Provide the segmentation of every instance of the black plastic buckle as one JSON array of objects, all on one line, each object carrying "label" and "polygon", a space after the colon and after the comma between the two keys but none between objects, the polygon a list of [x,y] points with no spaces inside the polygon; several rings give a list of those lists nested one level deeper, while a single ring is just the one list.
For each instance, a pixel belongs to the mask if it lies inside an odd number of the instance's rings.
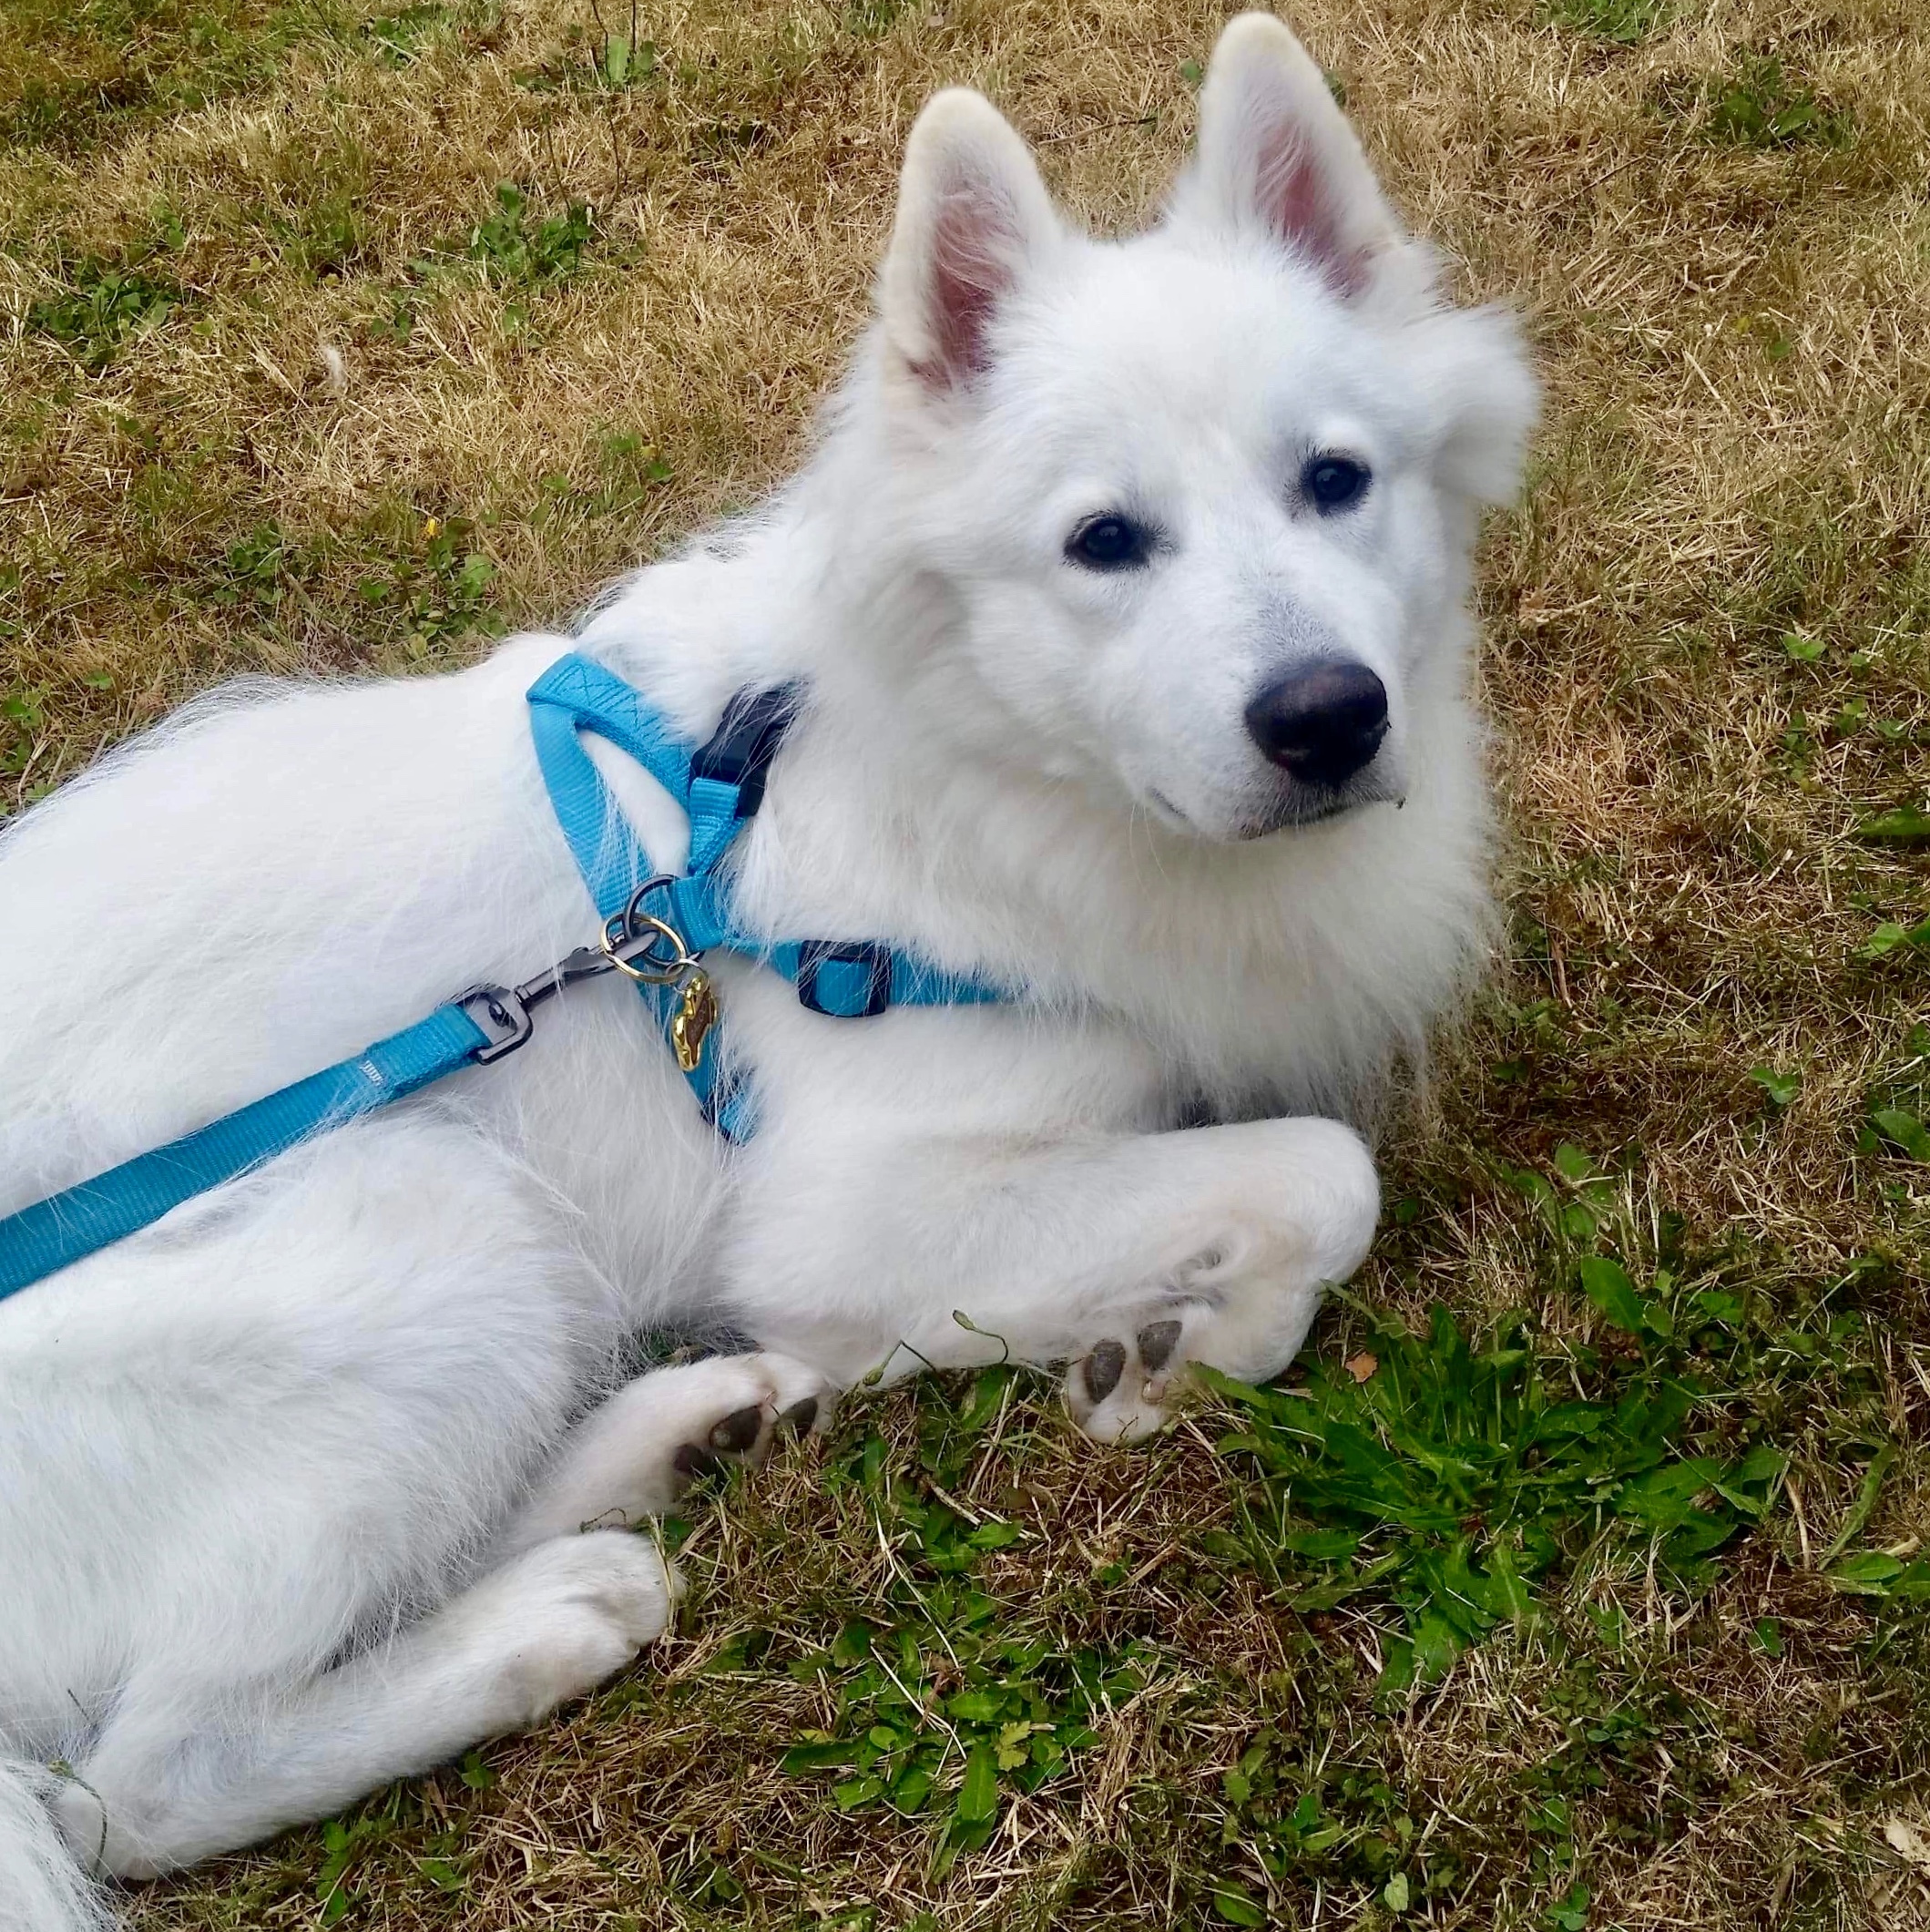
[{"label": "black plastic buckle", "polygon": [[463,1009],[487,1037],[485,1043],[474,1050],[470,1058],[478,1065],[491,1064],[518,1048],[533,1036],[533,1022],[525,1002],[516,993],[497,985],[479,985],[458,996],[453,1004]]},{"label": "black plastic buckle", "polygon": [[[891,1001],[893,956],[889,947],[872,942],[849,942],[807,941],[801,944],[797,991],[800,1003],[808,1010],[831,1017],[857,1018],[874,1017],[887,1010]],[[827,1007],[820,1000],[817,989],[819,969],[826,963],[868,966],[870,975],[864,1006],[853,1012]]]},{"label": "black plastic buckle", "polygon": [[789,684],[761,690],[741,690],[728,701],[717,731],[691,758],[692,776],[734,785],[738,790],[736,817],[746,818],[754,814],[762,802],[768,768],[795,715],[802,693],[797,686]]}]

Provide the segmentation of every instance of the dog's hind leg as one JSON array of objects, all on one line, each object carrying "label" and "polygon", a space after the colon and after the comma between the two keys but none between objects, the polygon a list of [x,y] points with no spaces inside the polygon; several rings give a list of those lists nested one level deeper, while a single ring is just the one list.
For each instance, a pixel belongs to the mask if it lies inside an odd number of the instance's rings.
[{"label": "dog's hind leg", "polygon": [[285,1673],[252,1682],[184,1682],[175,1667],[132,1679],[56,1808],[76,1852],[124,1876],[148,1876],[332,1811],[386,1782],[445,1762],[485,1737],[529,1727],[626,1664],[666,1626],[676,1584],[651,1542],[618,1528],[666,1509],[695,1477],[726,1460],[757,1460],[781,1429],[806,1431],[829,1420],[832,1392],[818,1374],[781,1356],[751,1354],[661,1369],[635,1379],[569,1431],[484,1559],[482,1579],[392,1640],[306,1680]]},{"label": "dog's hind leg", "polygon": [[9,1303],[0,1338],[0,1743],[13,1757],[78,1767],[56,1798],[76,1852],[128,1872],[172,1865],[330,1807],[580,1690],[629,1657],[664,1621],[670,1593],[655,1549],[625,1536],[545,1546],[475,1587],[484,1555],[542,1481],[577,1414],[614,1367],[622,1332],[618,1297],[576,1253],[546,1191],[457,1120],[403,1109],[332,1134]]},{"label": "dog's hind leg", "polygon": [[389,1642],[302,1683],[184,1685],[145,1678],[128,1683],[98,1742],[59,1796],[56,1813],[77,1855],[122,1876],[146,1877],[253,1841],[281,1826],[327,1814],[384,1783],[447,1761],[485,1737],[529,1727],[621,1668],[666,1627],[674,1597],[674,1579],[649,1540],[618,1530],[542,1542]]}]

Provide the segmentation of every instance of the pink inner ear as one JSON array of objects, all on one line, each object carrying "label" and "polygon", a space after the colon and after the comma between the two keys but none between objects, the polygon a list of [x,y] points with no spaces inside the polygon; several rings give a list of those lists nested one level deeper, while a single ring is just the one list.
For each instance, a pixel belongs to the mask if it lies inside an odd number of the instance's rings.
[{"label": "pink inner ear", "polygon": [[1365,284],[1368,263],[1363,252],[1343,248],[1331,185],[1310,147],[1291,125],[1271,128],[1258,145],[1255,168],[1255,193],[1259,214],[1282,240],[1307,256],[1338,294],[1350,299]]},{"label": "pink inner ear", "polygon": [[922,367],[919,373],[935,386],[947,386],[982,373],[987,364],[986,331],[998,301],[1014,279],[1013,249],[1015,222],[1001,199],[981,185],[948,192],[940,207],[934,229],[929,293],[931,331],[938,347],[935,366]]}]

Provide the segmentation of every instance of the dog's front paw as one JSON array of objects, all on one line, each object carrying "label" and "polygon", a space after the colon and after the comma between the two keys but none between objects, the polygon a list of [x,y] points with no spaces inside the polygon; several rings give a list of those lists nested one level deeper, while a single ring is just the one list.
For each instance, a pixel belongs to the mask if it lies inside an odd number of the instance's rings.
[{"label": "dog's front paw", "polygon": [[1317,1118],[1254,1123],[1241,1130],[1254,1163],[1228,1211],[1190,1260],[1171,1272],[1165,1285],[1166,1303],[1135,1315],[1072,1365],[1065,1385],[1069,1408],[1083,1432],[1098,1440],[1127,1443],[1152,1434],[1169,1421],[1191,1363],[1208,1365],[1240,1380],[1260,1383],[1282,1373],[1301,1348],[1327,1283],[1347,1278],[1366,1255],[1378,1213],[1379,1188],[1371,1156],[1358,1134],[1340,1124]]},{"label": "dog's front paw", "polygon": [[1079,1429],[1095,1440],[1109,1443],[1136,1442],[1156,1432],[1171,1419],[1171,1404],[1182,1384],[1186,1371],[1185,1321],[1178,1317],[1162,1317],[1142,1325],[1128,1338],[1107,1338],[1070,1365],[1064,1384],[1067,1405]]}]

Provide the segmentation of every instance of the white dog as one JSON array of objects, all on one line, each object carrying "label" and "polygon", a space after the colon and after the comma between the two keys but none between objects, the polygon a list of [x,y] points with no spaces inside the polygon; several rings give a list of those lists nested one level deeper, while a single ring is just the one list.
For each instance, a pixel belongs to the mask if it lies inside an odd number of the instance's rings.
[{"label": "white dog", "polygon": [[[1278,22],[1250,15],[1226,29],[1202,95],[1200,150],[1157,229],[1098,243],[1060,220],[1020,138],[979,96],[940,94],[912,132],[877,314],[808,466],[761,512],[622,586],[574,638],[524,637],[454,677],[218,693],[27,813],[0,843],[0,1207],[5,1215],[354,1052],[478,979],[523,977],[590,937],[596,921],[536,773],[523,692],[571,648],[616,670],[699,741],[736,690],[794,681],[805,694],[735,870],[736,915],[753,933],[877,940],[1023,990],[1015,1002],[826,1018],[753,962],[716,965],[725,1034],[754,1078],[761,1126],[737,1149],[707,1128],[648,1017],[614,975],[552,1002],[526,1048],[299,1149],[0,1303],[0,1925],[55,1932],[99,1921],[89,1871],[148,1875],[251,1841],[544,1715],[628,1661],[666,1623],[674,1585],[650,1539],[628,1533],[714,1452],[758,1456],[781,1421],[806,1429],[873,1367],[1068,1360],[1067,1398],[1088,1434],[1118,1440],[1155,1426],[1187,1361],[1265,1378],[1295,1354],[1325,1283],[1360,1263],[1377,1216],[1376,1176],[1350,1115],[1464,984],[1486,945],[1486,809],[1465,602],[1478,508],[1513,489],[1535,394],[1510,323],[1443,305],[1431,255],[1402,232],[1316,67]],[[611,1392],[627,1336],[660,1327],[740,1332],[766,1350],[657,1371]],[[684,821],[640,769],[600,745],[597,762],[656,855],[676,862]]]}]

